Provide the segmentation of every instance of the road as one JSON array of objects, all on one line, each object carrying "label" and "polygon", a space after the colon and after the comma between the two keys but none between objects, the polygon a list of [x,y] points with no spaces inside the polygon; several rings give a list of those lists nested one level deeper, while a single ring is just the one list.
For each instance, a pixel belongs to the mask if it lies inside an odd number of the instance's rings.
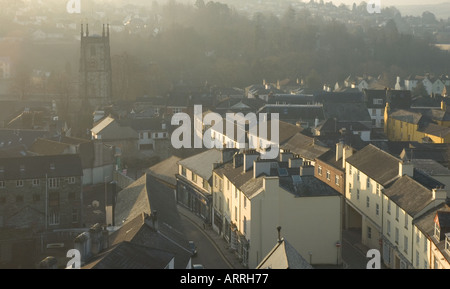
[{"label": "road", "polygon": [[224,259],[216,248],[213,242],[206,236],[204,232],[195,225],[188,219],[182,215],[181,216],[182,223],[185,229],[185,233],[187,238],[194,241],[196,243],[198,252],[196,257],[192,257],[192,264],[203,264],[206,269],[230,269],[230,267]]}]

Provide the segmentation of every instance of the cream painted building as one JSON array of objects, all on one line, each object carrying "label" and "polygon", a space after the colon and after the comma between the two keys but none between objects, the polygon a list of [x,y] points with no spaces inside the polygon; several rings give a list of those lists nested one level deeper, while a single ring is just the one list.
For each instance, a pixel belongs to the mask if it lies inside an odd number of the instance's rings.
[{"label": "cream painted building", "polygon": [[411,166],[402,167],[400,160],[372,145],[368,145],[348,158],[346,160],[346,224],[346,228],[356,228],[361,230],[361,237],[362,243],[368,247],[376,249],[380,249],[380,243],[382,235],[382,189],[401,175],[408,169],[411,171]]},{"label": "cream painted building", "polygon": [[235,249],[242,260],[249,268],[255,268],[273,248],[273,244],[277,241],[277,227],[281,226],[283,230],[283,235],[304,258],[312,264],[338,264],[342,263],[340,248],[342,242],[341,205],[342,199],[340,194],[313,176],[313,167],[304,168],[289,166],[289,162],[282,162],[263,160],[258,160],[259,154],[255,151],[246,151],[241,154],[235,155],[233,162],[224,165],[214,170],[213,201],[213,228],[229,242],[231,249]]}]

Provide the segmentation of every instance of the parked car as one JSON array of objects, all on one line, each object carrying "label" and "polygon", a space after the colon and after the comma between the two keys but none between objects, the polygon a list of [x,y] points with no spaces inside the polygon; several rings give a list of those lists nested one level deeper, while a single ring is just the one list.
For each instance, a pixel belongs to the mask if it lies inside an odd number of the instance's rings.
[{"label": "parked car", "polygon": [[205,269],[205,267],[201,264],[193,264],[192,268],[195,269]]},{"label": "parked car", "polygon": [[194,242],[195,241],[189,241],[189,248],[193,257],[197,255],[197,248]]}]

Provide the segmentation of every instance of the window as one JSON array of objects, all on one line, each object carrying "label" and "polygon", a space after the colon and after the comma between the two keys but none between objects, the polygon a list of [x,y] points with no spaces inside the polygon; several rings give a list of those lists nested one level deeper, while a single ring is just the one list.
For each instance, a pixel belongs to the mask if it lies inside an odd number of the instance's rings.
[{"label": "window", "polygon": [[352,175],[352,167],[353,166],[349,165],[349,175]]},{"label": "window", "polygon": [[229,197],[228,199],[227,197],[227,210],[230,211]]},{"label": "window", "polygon": [[179,107],[174,107],[176,108],[172,108],[172,111],[174,114],[183,112],[183,109]]},{"label": "window", "polygon": [[197,182],[197,175],[196,174],[192,172],[192,180],[193,182]]},{"label": "window", "polygon": [[372,236],[371,227],[368,226],[367,229],[367,235],[368,239],[371,239]]},{"label": "window", "polygon": [[408,228],[408,215],[405,214],[404,222],[404,226],[407,230]]},{"label": "window", "polygon": [[358,188],[357,190],[357,200],[359,200],[360,196],[360,192]]},{"label": "window", "polygon": [[387,203],[387,212],[390,216],[391,212],[391,202],[388,198]]},{"label": "window", "polygon": [[230,188],[230,182],[231,181],[227,180],[227,190],[231,189]]},{"label": "window", "polygon": [[318,172],[319,176],[322,176],[322,167],[320,166],[318,166]]},{"label": "window", "polygon": [[380,193],[380,186],[377,182],[376,187],[376,192],[378,196]]},{"label": "window", "polygon": [[247,221],[246,216],[244,216],[243,223],[243,231],[245,235],[247,231],[247,229],[246,231],[247,227]]},{"label": "window", "polygon": [[376,109],[372,109],[372,116],[376,116]]},{"label": "window", "polygon": [[217,175],[215,175],[214,178],[214,184],[215,188],[218,188],[218,182]]},{"label": "window", "polygon": [[34,187],[39,186],[40,182],[40,180],[38,179],[33,179],[32,182],[32,186],[36,186]]},{"label": "window", "polygon": [[424,238],[424,253],[427,254],[428,244],[427,245],[427,240],[428,239]]},{"label": "window", "polygon": [[389,220],[387,220],[387,235],[390,236],[391,232],[391,224]]},{"label": "window", "polygon": [[234,187],[235,195],[235,199],[239,198],[238,197],[238,189],[237,191],[236,187]]},{"label": "window", "polygon": [[367,177],[367,187],[369,190],[370,186],[370,179],[371,178]]},{"label": "window", "polygon": [[370,206],[370,199],[368,195],[366,198],[366,207],[369,208]]},{"label": "window", "polygon": [[5,188],[5,182],[4,181],[0,181],[0,188]]},{"label": "window", "polygon": [[18,202],[19,203],[24,201],[24,199],[22,195],[17,195],[16,198],[16,202]]},{"label": "window", "polygon": [[78,209],[74,208],[72,210],[72,223],[77,223],[78,221]]},{"label": "window", "polygon": [[377,202],[376,207],[376,214],[378,217],[379,213],[379,205]]},{"label": "window", "polygon": [[49,178],[48,180],[48,184],[49,188],[58,188],[59,186],[59,179],[57,178]]},{"label": "window", "polygon": [[448,236],[446,236],[445,241],[445,249],[448,251],[450,251],[450,237]]},{"label": "window", "polygon": [[360,181],[360,172],[358,169],[357,174],[357,181]]},{"label": "window", "polygon": [[349,183],[349,191],[351,194],[352,190],[352,185],[353,184]]},{"label": "window", "polygon": [[246,197],[242,198],[244,199],[244,208],[248,207],[247,206],[247,198]]},{"label": "window", "polygon": [[383,105],[383,99],[373,99],[373,104],[376,105]]},{"label": "window", "polygon": [[75,177],[69,177],[68,179],[68,183],[71,184],[75,184]]},{"label": "window", "polygon": [[416,236],[416,244],[419,245],[420,241],[420,233],[421,232],[417,231]]},{"label": "window", "polygon": [[418,269],[419,265],[419,253],[420,252],[416,251],[416,266]]},{"label": "window", "polygon": [[339,185],[339,180],[340,178],[337,174],[335,177],[335,183],[338,187]]},{"label": "window", "polygon": [[396,206],[396,220],[399,221],[399,206]]},{"label": "window", "polygon": [[235,221],[239,220],[238,219],[238,212],[237,214],[238,211],[236,205],[235,207]]},{"label": "window", "polygon": [[329,182],[330,180],[330,171],[327,170],[326,173],[326,177]]},{"label": "window", "polygon": [[60,221],[60,219],[59,210],[55,209],[53,209],[49,212],[48,219],[48,224],[51,225],[59,225]]},{"label": "window", "polygon": [[220,195],[219,198],[219,210],[221,214],[223,210],[222,205],[222,199]]},{"label": "window", "polygon": [[395,228],[395,243],[398,244],[399,242],[399,229],[397,228]]},{"label": "window", "polygon": [[187,168],[183,167],[181,169],[181,173],[185,178],[186,176],[186,169]]},{"label": "window", "polygon": [[40,195],[38,194],[33,194],[33,201],[36,202],[40,201]]},{"label": "window", "polygon": [[440,240],[440,228],[436,222],[435,224],[434,233],[434,237],[438,240]]},{"label": "window", "polygon": [[23,180],[17,180],[16,183],[16,187],[23,187],[23,183],[24,184]]},{"label": "window", "polygon": [[203,188],[207,190],[208,190],[208,181],[205,179],[203,179]]},{"label": "window", "polygon": [[408,253],[408,237],[406,236],[404,236],[404,252],[407,253]]}]

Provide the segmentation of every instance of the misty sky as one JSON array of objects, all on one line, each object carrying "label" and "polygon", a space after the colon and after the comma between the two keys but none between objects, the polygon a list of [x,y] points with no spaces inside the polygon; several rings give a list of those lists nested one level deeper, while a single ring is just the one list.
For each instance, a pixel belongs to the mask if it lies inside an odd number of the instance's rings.
[{"label": "misty sky", "polygon": [[[380,0],[382,6],[389,6],[410,5],[420,5],[425,4],[429,5],[430,4],[434,4],[449,3],[450,6],[450,2],[447,0]],[[359,3],[362,1],[348,0],[336,0],[332,2],[337,5],[341,3],[343,3],[347,5],[351,5],[354,3]],[[325,0],[324,2],[329,2]]]}]

